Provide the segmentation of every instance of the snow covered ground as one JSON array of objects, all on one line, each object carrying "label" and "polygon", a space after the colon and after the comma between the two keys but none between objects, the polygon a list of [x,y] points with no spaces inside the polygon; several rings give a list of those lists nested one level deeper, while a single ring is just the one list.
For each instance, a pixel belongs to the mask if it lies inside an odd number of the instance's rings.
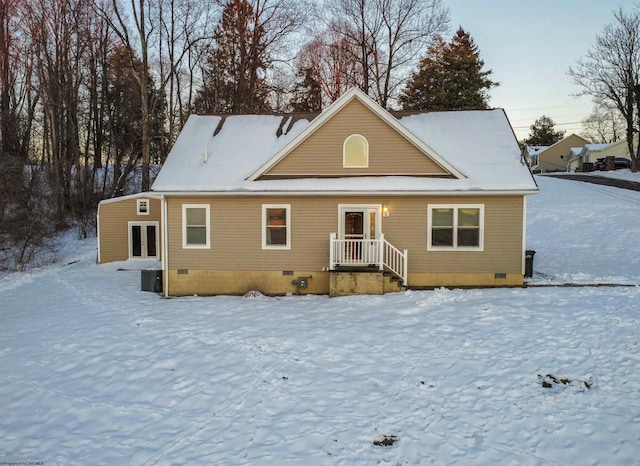
[{"label": "snow covered ground", "polygon": [[140,290],[140,272],[116,270],[118,265],[95,266],[95,240],[67,243],[62,264],[0,278],[0,464],[19,462],[74,465],[257,464],[293,465],[506,464],[516,465],[637,464],[640,453],[640,285],[639,217],[640,193],[539,176],[540,194],[529,199],[528,248],[536,249],[534,285],[610,282],[637,286],[540,286],[518,289],[412,291],[379,297],[194,297],[167,299]]}]

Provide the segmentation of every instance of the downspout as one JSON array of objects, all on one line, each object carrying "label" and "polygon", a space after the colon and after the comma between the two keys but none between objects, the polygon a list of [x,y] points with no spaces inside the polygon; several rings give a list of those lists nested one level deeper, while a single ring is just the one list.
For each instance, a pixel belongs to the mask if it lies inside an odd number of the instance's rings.
[{"label": "downspout", "polygon": [[168,258],[167,217],[167,203],[164,195],[161,195],[161,203],[162,207],[161,211],[161,215],[162,253],[161,267],[162,271],[163,289],[163,297],[168,297],[169,293],[168,284],[169,284],[168,275]]},{"label": "downspout", "polygon": [[521,271],[523,278],[524,283],[525,268],[526,258],[526,236],[527,214],[527,196],[523,194],[523,231],[522,233],[523,237],[522,241],[523,241],[521,254],[522,258],[521,265]]}]

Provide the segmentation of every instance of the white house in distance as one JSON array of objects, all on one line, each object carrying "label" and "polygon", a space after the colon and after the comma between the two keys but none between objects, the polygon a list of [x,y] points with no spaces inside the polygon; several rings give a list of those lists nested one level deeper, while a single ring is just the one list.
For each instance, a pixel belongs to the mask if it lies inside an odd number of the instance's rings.
[{"label": "white house in distance", "polygon": [[321,113],[310,115],[264,115],[190,116],[149,193],[101,202],[98,213],[100,262],[153,256],[162,261],[162,288],[165,296],[189,295],[242,294],[255,289],[266,294],[312,293],[336,296],[362,293],[377,294],[409,288],[430,288],[442,286],[521,286],[524,280],[526,236],[526,197],[539,190],[522,156],[504,110],[389,113],[358,89],[351,89]]},{"label": "white house in distance", "polygon": [[[603,159],[610,157],[621,159],[631,160],[628,147],[627,140],[623,139],[612,143],[596,144],[586,144],[578,154],[572,156],[568,164],[567,171],[582,171],[585,166],[589,167],[589,170],[593,169],[595,164],[598,159]],[[638,136],[636,134],[636,144]]]}]

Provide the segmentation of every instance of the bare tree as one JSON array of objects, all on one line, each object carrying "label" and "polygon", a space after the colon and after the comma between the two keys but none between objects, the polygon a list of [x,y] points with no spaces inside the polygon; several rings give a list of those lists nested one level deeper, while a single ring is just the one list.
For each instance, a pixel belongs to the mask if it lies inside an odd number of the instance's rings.
[{"label": "bare tree", "polygon": [[195,81],[198,77],[197,71],[201,68],[205,55],[206,43],[213,39],[213,26],[215,22],[214,16],[218,13],[218,8],[213,8],[205,2],[194,0],[159,0],[153,12],[160,27],[157,49],[159,81],[167,97],[168,145],[173,142],[189,115],[193,102]]},{"label": "bare tree", "polygon": [[583,90],[581,95],[591,95],[598,101],[611,103],[625,120],[625,134],[632,163],[632,171],[638,171],[639,165],[640,147],[634,137],[640,128],[640,13],[636,10],[628,14],[620,7],[614,14],[614,23],[606,25],[601,34],[596,36],[596,41],[585,57],[578,61],[575,67],[570,67],[568,73]]},{"label": "bare tree", "polygon": [[396,96],[400,86],[404,83],[420,53],[434,36],[446,32],[449,25],[449,12],[441,0],[329,0],[328,4],[332,19],[342,19],[347,27],[341,32],[358,51],[358,59],[362,72],[362,89],[377,100],[382,106],[387,107]]},{"label": "bare tree", "polygon": [[[215,41],[208,52],[207,61],[203,69],[203,86],[199,88],[194,104],[197,111],[211,113],[224,113],[255,112],[268,110],[271,102],[279,102],[277,98],[269,98],[269,93],[275,89],[268,84],[269,74],[277,63],[282,63],[293,59],[291,38],[303,23],[306,17],[305,2],[289,0],[218,0],[223,7],[221,15],[214,32]],[[275,72],[271,77],[279,75]]]},{"label": "bare tree", "polygon": [[618,141],[625,132],[625,122],[620,113],[610,102],[606,103],[596,104],[592,112],[589,116],[582,120],[582,124],[584,129],[583,136],[587,139],[593,142],[606,143]]},{"label": "bare tree", "polygon": [[338,31],[345,30],[346,26],[335,24],[317,35],[313,40],[304,45],[298,57],[298,76],[304,77],[307,81],[311,80],[319,85],[321,92],[321,103],[324,105],[332,103],[351,87],[361,85],[363,76],[361,64],[357,59],[357,49]]},{"label": "bare tree", "polygon": [[[150,186],[150,142],[151,138],[150,121],[150,109],[149,94],[147,90],[150,81],[149,58],[149,44],[151,35],[154,31],[154,25],[149,21],[150,0],[131,0],[129,6],[133,18],[130,22],[123,7],[118,0],[111,0],[109,5],[102,3],[96,3],[96,8],[100,15],[110,26],[130,53],[129,58],[132,72],[140,88],[141,98],[141,134],[142,152],[141,156],[142,164],[142,191],[148,191]],[[142,67],[137,67],[135,51],[139,51]]]},{"label": "bare tree", "polygon": [[50,248],[49,237],[55,224],[48,196],[51,191],[46,183],[46,179],[34,156],[37,138],[42,138],[41,132],[34,136],[37,110],[40,100],[40,88],[35,71],[36,52],[26,19],[28,11],[24,2],[16,0],[0,0],[0,186],[2,190],[0,197],[0,269],[24,269],[39,251]]},{"label": "bare tree", "polygon": [[52,186],[56,195],[56,208],[58,221],[63,223],[65,215],[72,207],[74,168],[80,158],[81,87],[84,81],[84,57],[89,39],[84,35],[90,9],[88,0],[33,0],[25,5],[25,17],[33,45],[37,78],[42,94],[43,128],[43,139],[48,166],[51,170]]}]

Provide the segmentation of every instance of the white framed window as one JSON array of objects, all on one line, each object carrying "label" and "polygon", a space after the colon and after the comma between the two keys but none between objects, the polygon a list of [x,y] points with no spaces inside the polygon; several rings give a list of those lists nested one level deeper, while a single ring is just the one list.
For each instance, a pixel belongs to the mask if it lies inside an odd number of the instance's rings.
[{"label": "white framed window", "polygon": [[343,168],[368,168],[369,156],[369,147],[367,139],[361,135],[357,134],[353,134],[345,139],[343,146]]},{"label": "white framed window", "polygon": [[262,249],[272,249],[289,250],[291,247],[291,209],[290,204],[263,204],[262,209]]},{"label": "white framed window", "polygon": [[149,200],[147,199],[138,199],[137,202],[137,214],[140,215],[149,215],[150,205]]},{"label": "white framed window", "polygon": [[183,248],[190,249],[206,249],[210,248],[210,206],[207,204],[183,204],[182,209],[183,239]]},{"label": "white framed window", "polygon": [[484,205],[478,204],[461,205],[443,204],[428,205],[427,246],[427,250],[483,251],[484,245]]}]

